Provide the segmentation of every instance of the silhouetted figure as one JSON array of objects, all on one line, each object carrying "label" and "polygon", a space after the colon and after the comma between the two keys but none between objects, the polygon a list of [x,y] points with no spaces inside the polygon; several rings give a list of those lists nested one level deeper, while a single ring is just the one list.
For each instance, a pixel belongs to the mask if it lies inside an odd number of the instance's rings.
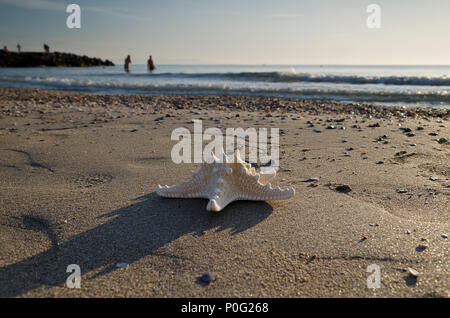
[{"label": "silhouetted figure", "polygon": [[124,70],[127,72],[129,72],[129,64],[131,63],[131,59],[130,55],[127,55],[127,56],[124,62]]},{"label": "silhouetted figure", "polygon": [[17,44],[17,49],[19,54],[21,52],[21,48],[20,44]]},{"label": "silhouetted figure", "polygon": [[148,70],[151,72],[155,69],[155,65],[151,55],[150,55],[148,60],[147,62],[148,66]]},{"label": "silhouetted figure", "polygon": [[6,52],[8,52],[8,49],[6,45],[3,47],[3,50]]},{"label": "silhouetted figure", "polygon": [[47,55],[50,51],[50,49],[48,45],[44,43],[44,45],[43,45],[45,53],[47,53]]}]

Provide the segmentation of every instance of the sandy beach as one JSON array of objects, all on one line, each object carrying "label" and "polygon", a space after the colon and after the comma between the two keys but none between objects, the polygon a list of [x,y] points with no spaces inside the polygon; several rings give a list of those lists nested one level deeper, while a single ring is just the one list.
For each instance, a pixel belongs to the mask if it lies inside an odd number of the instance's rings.
[{"label": "sandy beach", "polygon": [[[0,88],[0,297],[450,297],[449,205],[450,185],[450,133],[448,109],[386,107],[332,102],[255,97],[99,95],[72,92]],[[202,119],[203,128],[280,127],[280,172],[271,184],[295,188],[297,194],[289,200],[261,202],[238,201],[216,214],[205,210],[207,199],[163,199],[155,194],[157,184],[173,185],[198,168],[198,164],[174,164],[171,159],[171,132],[178,127],[193,128],[193,119]],[[78,264],[81,269],[81,288],[67,288],[68,264]],[[377,264],[381,271],[381,288],[369,289],[367,266]],[[210,272],[216,280],[208,284],[199,284],[199,277]],[[352,191],[343,193],[335,190],[338,184],[348,185]],[[420,273],[418,277],[412,276],[408,267]]]}]

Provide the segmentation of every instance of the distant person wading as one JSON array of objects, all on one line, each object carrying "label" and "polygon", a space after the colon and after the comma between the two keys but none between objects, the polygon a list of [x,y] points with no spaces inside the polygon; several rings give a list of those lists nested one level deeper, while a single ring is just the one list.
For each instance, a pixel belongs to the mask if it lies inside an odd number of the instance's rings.
[{"label": "distant person wading", "polygon": [[151,55],[150,55],[148,60],[147,62],[148,66],[148,70],[151,72],[155,69],[155,65]]},{"label": "distant person wading", "polygon": [[129,64],[131,63],[131,59],[130,55],[127,55],[127,56],[124,62],[124,68],[125,72],[129,72],[130,71],[129,68]]}]

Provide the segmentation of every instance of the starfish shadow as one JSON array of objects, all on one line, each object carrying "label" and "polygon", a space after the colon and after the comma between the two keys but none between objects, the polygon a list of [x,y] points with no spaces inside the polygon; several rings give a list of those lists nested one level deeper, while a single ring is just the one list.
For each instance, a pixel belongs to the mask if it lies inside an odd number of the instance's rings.
[{"label": "starfish shadow", "polygon": [[[207,212],[205,208],[207,200],[201,199],[168,199],[160,198],[155,192],[136,199],[136,203],[107,213],[98,217],[107,221],[100,225],[76,235],[64,242],[55,244],[48,250],[15,263],[0,268],[0,297],[11,297],[18,296],[37,288],[56,286],[62,286],[70,274],[65,272],[68,264],[78,264],[83,275],[95,270],[100,270],[91,278],[100,276],[115,270],[117,263],[126,263],[130,264],[148,255],[158,255],[158,249],[187,234],[196,235],[202,235],[209,230],[223,231],[228,229],[231,235],[235,235],[248,229],[260,223],[272,213],[272,207],[264,202],[240,201],[232,203],[219,213]],[[52,229],[40,229],[46,233],[53,233]],[[48,237],[54,244],[55,238],[53,234]],[[28,217],[23,218],[27,223]],[[175,254],[168,257],[177,257]]]}]

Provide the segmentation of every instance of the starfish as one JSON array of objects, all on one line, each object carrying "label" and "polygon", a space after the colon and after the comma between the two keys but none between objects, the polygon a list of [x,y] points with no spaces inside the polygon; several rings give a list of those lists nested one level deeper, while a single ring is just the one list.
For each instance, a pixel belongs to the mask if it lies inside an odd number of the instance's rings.
[{"label": "starfish", "polygon": [[241,159],[239,152],[236,152],[235,157],[228,156],[224,153],[222,161],[212,154],[213,159],[212,163],[204,162],[197,172],[193,172],[191,178],[187,181],[181,180],[179,184],[170,187],[157,185],[156,192],[159,196],[170,198],[204,198],[209,199],[206,210],[218,212],[223,209],[230,203],[237,200],[244,200],[261,201],[287,199],[293,196],[295,192],[294,188],[282,189],[279,187],[273,188],[269,182],[272,179],[276,176],[276,172],[274,168],[268,173],[257,173],[252,166]]}]

